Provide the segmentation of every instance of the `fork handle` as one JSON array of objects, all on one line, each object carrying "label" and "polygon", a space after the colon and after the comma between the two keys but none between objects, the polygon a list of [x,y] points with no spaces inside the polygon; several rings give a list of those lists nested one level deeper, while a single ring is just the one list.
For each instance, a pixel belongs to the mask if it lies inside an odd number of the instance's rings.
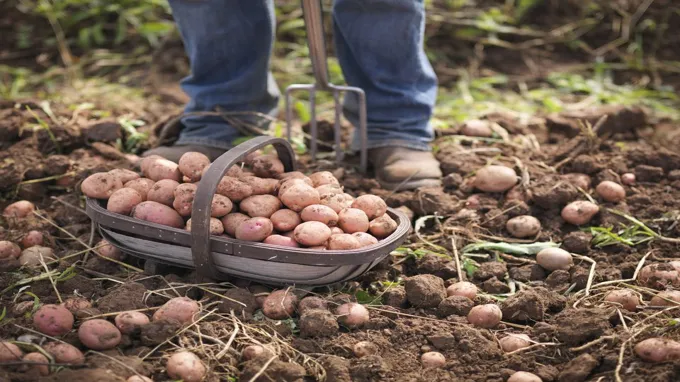
[{"label": "fork handle", "polygon": [[327,63],[326,47],[324,37],[322,9],[321,0],[301,0],[302,4],[303,14],[308,43],[309,52],[316,84],[316,88],[320,90],[329,90],[330,84]]}]

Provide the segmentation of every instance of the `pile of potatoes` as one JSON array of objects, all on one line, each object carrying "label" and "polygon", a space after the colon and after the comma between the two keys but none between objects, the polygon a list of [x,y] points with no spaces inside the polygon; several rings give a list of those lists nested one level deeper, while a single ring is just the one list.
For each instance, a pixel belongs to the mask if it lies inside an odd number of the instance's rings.
[{"label": "pile of potatoes", "polygon": [[[300,172],[285,172],[282,162],[275,156],[256,152],[247,156],[244,163],[231,167],[218,185],[211,207],[210,234],[280,246],[309,248],[319,250],[352,250],[376,244],[393,233],[398,224],[388,215],[386,202],[376,195],[366,194],[355,198],[344,191],[337,178],[328,171],[317,172],[307,176]],[[106,201],[109,211],[166,226],[191,230],[191,216],[197,184],[211,163],[208,157],[198,152],[188,152],[176,163],[157,156],[146,157],[140,162],[142,176],[133,171],[122,169],[92,174],[81,183],[81,191],[88,197]]]}]

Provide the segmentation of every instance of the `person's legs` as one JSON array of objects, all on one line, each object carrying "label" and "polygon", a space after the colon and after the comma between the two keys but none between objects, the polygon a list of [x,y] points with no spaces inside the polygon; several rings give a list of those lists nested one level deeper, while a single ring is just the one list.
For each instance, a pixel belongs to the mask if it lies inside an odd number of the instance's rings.
[{"label": "person's legs", "polygon": [[[279,90],[269,70],[270,57],[274,38],[275,20],[273,0],[169,0],[173,14],[181,34],[191,67],[191,74],[182,81],[182,87],[191,100],[186,107],[186,112],[215,111],[217,107],[227,112],[260,112],[266,114],[275,114],[279,96]],[[232,147],[232,141],[240,135],[237,129],[230,126],[219,116],[189,116],[182,119],[184,127],[175,146],[205,146],[225,150]],[[181,147],[174,147],[175,151],[181,151]]]}]

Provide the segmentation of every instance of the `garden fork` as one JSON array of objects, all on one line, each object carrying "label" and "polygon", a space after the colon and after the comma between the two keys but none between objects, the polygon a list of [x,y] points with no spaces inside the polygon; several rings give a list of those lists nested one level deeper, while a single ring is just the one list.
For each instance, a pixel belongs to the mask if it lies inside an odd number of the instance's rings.
[{"label": "garden fork", "polygon": [[311,111],[310,128],[310,153],[312,157],[312,161],[316,161],[317,147],[317,129],[315,96],[317,91],[327,91],[333,93],[335,109],[334,132],[334,146],[336,161],[340,162],[343,158],[340,146],[341,132],[340,122],[342,114],[342,106],[340,100],[340,92],[351,92],[357,94],[359,109],[359,121],[358,126],[360,137],[360,172],[365,174],[367,167],[367,130],[366,99],[364,91],[358,87],[334,85],[330,83],[328,71],[325,42],[324,37],[321,0],[302,0],[302,7],[310,57],[316,84],[293,84],[287,87],[285,93],[285,100],[287,131],[287,139],[291,141],[292,116],[291,93],[297,90],[308,90],[310,94],[310,107]]}]

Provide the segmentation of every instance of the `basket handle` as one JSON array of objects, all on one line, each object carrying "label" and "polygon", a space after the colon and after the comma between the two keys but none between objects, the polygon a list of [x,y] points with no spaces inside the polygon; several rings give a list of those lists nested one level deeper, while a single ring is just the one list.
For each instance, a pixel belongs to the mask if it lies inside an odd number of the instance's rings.
[{"label": "basket handle", "polygon": [[231,149],[216,159],[209,167],[198,184],[193,203],[191,218],[192,222],[191,239],[192,258],[198,275],[209,278],[217,279],[218,273],[213,260],[209,228],[210,222],[212,200],[218,185],[230,167],[244,160],[248,154],[268,145],[273,145],[277,152],[279,158],[284,166],[284,171],[289,172],[295,170],[295,153],[289,142],[281,138],[265,136],[257,136]]}]

